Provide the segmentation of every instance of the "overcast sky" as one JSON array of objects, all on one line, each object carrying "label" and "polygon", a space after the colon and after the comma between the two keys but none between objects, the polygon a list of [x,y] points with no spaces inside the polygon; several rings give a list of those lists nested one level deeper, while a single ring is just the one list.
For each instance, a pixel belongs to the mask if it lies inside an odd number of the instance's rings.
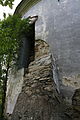
[{"label": "overcast sky", "polygon": [[3,19],[3,13],[7,13],[5,14],[8,15],[8,13],[13,14],[15,10],[15,9],[17,6],[21,1],[22,0],[15,0],[14,2],[13,9],[11,9],[8,7],[2,7],[0,4],[0,19]]}]

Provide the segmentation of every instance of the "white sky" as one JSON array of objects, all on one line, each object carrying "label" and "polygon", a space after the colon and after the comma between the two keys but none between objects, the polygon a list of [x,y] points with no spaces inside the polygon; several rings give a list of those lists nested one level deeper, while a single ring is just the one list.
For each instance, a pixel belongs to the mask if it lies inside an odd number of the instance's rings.
[{"label": "white sky", "polygon": [[0,19],[3,19],[3,13],[6,13],[7,16],[9,14],[7,13],[12,14],[14,13],[15,9],[17,6],[21,1],[22,0],[15,0],[14,3],[13,8],[11,10],[8,6],[6,7],[2,7],[0,4]]}]

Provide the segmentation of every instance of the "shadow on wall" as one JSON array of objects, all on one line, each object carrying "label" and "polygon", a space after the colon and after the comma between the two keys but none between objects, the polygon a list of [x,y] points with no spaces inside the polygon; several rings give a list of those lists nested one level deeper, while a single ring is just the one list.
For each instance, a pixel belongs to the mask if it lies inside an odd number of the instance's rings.
[{"label": "shadow on wall", "polygon": [[35,52],[34,53],[35,39],[35,22],[37,21],[38,17],[39,16],[30,16],[28,17],[29,23],[28,22],[29,26],[27,31],[26,32],[25,30],[22,36],[19,50],[17,64],[18,69],[24,68],[24,69],[28,68],[29,63],[34,60],[34,56]]},{"label": "shadow on wall", "polygon": [[34,51],[35,39],[35,25],[32,25],[29,33],[25,33],[27,34],[22,36],[21,44],[19,50],[19,54],[17,62],[17,65],[18,69],[24,68],[28,68],[29,63],[34,60],[34,53],[35,55]]}]

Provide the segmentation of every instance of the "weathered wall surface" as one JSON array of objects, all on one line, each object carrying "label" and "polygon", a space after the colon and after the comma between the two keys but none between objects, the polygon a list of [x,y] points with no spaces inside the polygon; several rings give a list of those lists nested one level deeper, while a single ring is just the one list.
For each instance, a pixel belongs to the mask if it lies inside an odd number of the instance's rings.
[{"label": "weathered wall surface", "polygon": [[11,120],[54,120],[52,119],[57,120],[59,116],[58,115],[57,107],[61,102],[61,100],[59,94],[58,94],[56,86],[54,82],[53,75],[52,62],[52,58],[50,53],[48,44],[47,44],[41,40],[37,40],[35,46],[35,61],[31,62],[28,69],[28,74],[27,72],[24,78],[24,82],[23,84],[21,93],[20,93],[17,101],[12,115]]},{"label": "weathered wall surface", "polygon": [[80,88],[78,89],[76,89],[74,94],[72,98],[72,102],[73,108],[72,120],[80,120]]},{"label": "weathered wall surface", "polygon": [[[29,10],[23,17],[25,18],[31,15],[38,15],[39,17],[39,18],[36,24],[36,38],[46,40],[49,44],[53,55],[56,59],[57,66],[59,67],[59,75],[60,79],[62,79],[61,84],[64,84],[61,88],[63,92],[66,89],[65,93],[71,91],[71,94],[66,96],[66,97],[70,97],[73,91],[76,87],[78,85],[77,89],[78,88],[80,87],[78,81],[80,81],[80,77],[78,77],[80,72],[80,0],[60,0],[60,2],[59,2],[56,0],[42,0],[42,1],[38,3]],[[68,84],[66,83],[65,78],[69,80],[70,78],[70,83]],[[71,85],[71,81],[73,81],[73,86]],[[75,82],[76,80],[76,84]],[[65,94],[64,92],[63,94]]]},{"label": "weathered wall surface", "polygon": [[10,70],[9,75],[9,77],[7,85],[6,99],[5,108],[5,115],[6,117],[9,113],[9,115],[12,114],[12,113],[14,109],[14,107],[16,103],[18,96],[20,93],[22,89],[23,80],[24,70],[25,69],[19,69],[21,70],[12,69],[14,70]]}]

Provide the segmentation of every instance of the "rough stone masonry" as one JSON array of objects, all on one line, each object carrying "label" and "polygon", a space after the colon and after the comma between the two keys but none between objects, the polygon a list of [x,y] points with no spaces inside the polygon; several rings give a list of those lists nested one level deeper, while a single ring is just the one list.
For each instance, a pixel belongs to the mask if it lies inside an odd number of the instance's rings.
[{"label": "rough stone masonry", "polygon": [[56,86],[53,79],[53,72],[52,63],[53,63],[50,51],[49,52],[49,47],[47,43],[41,40],[37,40],[35,44],[35,59],[34,61],[30,63],[28,70],[28,74],[27,72],[24,78],[24,82],[23,84],[21,93],[20,93],[17,101],[12,115],[11,116],[11,120],[53,120],[55,117],[57,120],[58,116],[57,111],[55,111],[56,107],[60,104],[60,97],[57,91]]}]

